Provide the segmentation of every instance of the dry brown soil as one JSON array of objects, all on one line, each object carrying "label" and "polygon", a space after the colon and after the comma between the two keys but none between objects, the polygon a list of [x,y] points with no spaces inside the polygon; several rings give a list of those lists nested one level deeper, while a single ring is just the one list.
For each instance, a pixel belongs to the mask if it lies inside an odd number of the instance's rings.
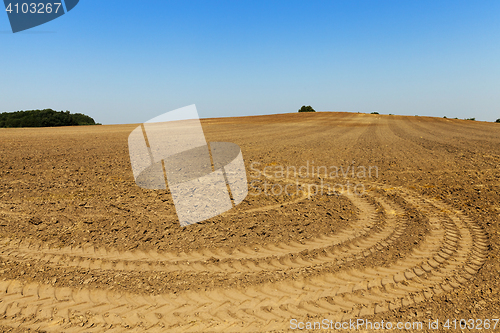
[{"label": "dry brown soil", "polygon": [[[144,190],[135,185],[128,155],[127,136],[138,125],[123,125],[30,129],[0,129],[0,331],[7,332],[240,332],[289,331],[292,318],[300,322],[362,320],[393,322],[423,322],[425,331],[429,320],[466,319],[492,320],[500,316],[499,242],[500,184],[500,124],[459,120],[346,113],[312,113],[201,120],[208,141],[234,142],[241,147],[247,171],[249,194],[241,204],[222,215],[188,227],[180,227],[169,190]],[[308,164],[328,167],[328,173],[277,174],[281,165],[292,170]],[[331,190],[335,183],[351,189],[339,194]],[[264,192],[264,182],[275,186]],[[337,175],[332,167],[342,168]]]}]

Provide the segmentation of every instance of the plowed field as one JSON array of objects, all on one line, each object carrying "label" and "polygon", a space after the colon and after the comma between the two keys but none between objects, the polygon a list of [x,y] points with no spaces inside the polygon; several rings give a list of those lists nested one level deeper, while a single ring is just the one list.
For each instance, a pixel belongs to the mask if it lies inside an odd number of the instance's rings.
[{"label": "plowed field", "polygon": [[128,134],[138,125],[120,125],[31,129],[0,129],[0,332],[247,332],[288,331],[292,322],[344,321],[362,319],[374,322],[423,322],[426,330],[429,321],[494,319],[500,317],[499,239],[500,187],[500,124],[460,120],[326,112],[201,120],[208,142],[232,142],[240,145],[247,170],[249,194],[240,205],[214,218],[188,227],[180,227],[169,190],[144,190],[135,185],[128,154]]}]

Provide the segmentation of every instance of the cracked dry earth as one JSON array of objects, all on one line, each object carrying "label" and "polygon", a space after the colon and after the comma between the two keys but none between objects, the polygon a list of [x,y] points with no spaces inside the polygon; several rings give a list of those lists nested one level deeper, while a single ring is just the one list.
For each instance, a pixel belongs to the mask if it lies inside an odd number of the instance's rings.
[{"label": "cracked dry earth", "polygon": [[[499,243],[500,181],[500,124],[457,120],[326,112],[201,120],[208,141],[234,142],[241,147],[250,185],[248,197],[238,206],[219,216],[186,228],[179,227],[169,190],[142,190],[135,185],[128,156],[127,137],[137,125],[124,125],[31,129],[0,129],[0,332],[257,332],[290,330],[290,320],[306,321],[364,319],[372,321],[407,322],[454,319],[495,319],[500,315]],[[279,166],[298,167],[308,165],[349,168],[376,166],[379,173],[314,174],[279,175]],[[348,191],[336,196],[327,185],[348,183],[364,185],[362,196]],[[266,182],[278,189],[289,185],[287,194],[261,187]]]}]

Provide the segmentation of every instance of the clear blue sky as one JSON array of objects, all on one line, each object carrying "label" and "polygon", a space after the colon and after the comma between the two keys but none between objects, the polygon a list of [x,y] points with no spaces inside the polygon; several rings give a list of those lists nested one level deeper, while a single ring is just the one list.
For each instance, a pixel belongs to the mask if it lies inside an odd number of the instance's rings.
[{"label": "clear blue sky", "polygon": [[0,15],[0,112],[44,108],[84,113],[105,124],[143,122],[162,113],[195,103],[202,118],[295,112],[303,105],[312,105],[316,110],[351,111],[456,117],[492,121],[500,117],[500,1],[412,1],[408,0],[386,1],[304,1],[184,0],[82,0],[72,11],[53,21],[25,32],[12,34],[6,13]]}]

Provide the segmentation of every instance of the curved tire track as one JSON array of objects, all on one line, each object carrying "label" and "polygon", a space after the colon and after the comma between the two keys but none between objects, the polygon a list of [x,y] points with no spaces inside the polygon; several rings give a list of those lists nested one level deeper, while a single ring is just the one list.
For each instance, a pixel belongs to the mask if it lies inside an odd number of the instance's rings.
[{"label": "curved tire track", "polygon": [[[396,222],[394,216],[390,217],[382,230],[370,233],[371,229],[377,218],[375,207],[365,199],[356,197],[350,198],[361,213],[357,221],[332,236],[323,236],[307,241],[303,244],[295,242],[288,243],[270,244],[253,248],[241,247],[229,254],[221,249],[196,251],[181,254],[165,252],[147,251],[134,251],[120,252],[103,248],[98,249],[91,246],[86,247],[44,248],[40,243],[5,239],[0,242],[0,256],[21,261],[28,259],[42,261],[49,265],[64,265],[76,267],[96,269],[117,269],[131,271],[226,271],[247,272],[274,269],[286,269],[292,266],[301,267],[354,255],[369,249],[390,236],[396,227]],[[320,250],[329,249],[311,262],[304,262],[297,258],[285,258],[291,254],[296,256],[302,251]],[[249,260],[270,259],[274,262],[270,266],[264,262],[254,261],[250,265]],[[213,261],[213,259],[220,261],[215,263],[206,261]],[[344,245],[350,243],[350,248]]]},{"label": "curved tire track", "polygon": [[[345,319],[374,314],[420,302],[466,284],[484,263],[488,248],[488,240],[485,232],[465,215],[441,202],[417,196],[407,189],[379,187],[387,191],[394,192],[428,218],[430,229],[424,240],[410,251],[408,255],[386,267],[366,267],[321,274],[298,280],[289,279],[242,288],[229,288],[195,292],[191,291],[159,295],[145,296],[93,289],[55,288],[47,285],[9,280],[0,282],[0,323],[50,331],[80,332],[139,331],[259,331],[286,328],[289,318],[299,318],[311,315],[327,315],[332,319]],[[402,216],[406,209],[373,191],[373,196],[385,212],[385,220],[378,221],[375,209],[366,199],[355,197],[350,198],[361,212],[359,219],[336,235],[318,238],[304,244],[294,243],[263,246],[257,251],[243,247],[230,254],[215,250],[180,254],[148,252],[118,252],[87,248],[44,249],[36,244],[16,243],[5,238],[0,245],[2,256],[18,261],[38,259],[49,265],[66,263],[65,258],[73,258],[72,263],[91,269],[117,269],[106,265],[106,261],[120,260],[124,269],[177,270],[251,272],[266,270],[285,270],[300,267],[312,267],[325,263],[354,261],[382,250],[404,235],[406,221]],[[325,250],[309,261],[288,256],[304,250]],[[220,259],[219,263],[204,262],[213,257]],[[373,232],[372,227],[378,222],[381,228]],[[253,260],[255,265],[247,264]]]}]

